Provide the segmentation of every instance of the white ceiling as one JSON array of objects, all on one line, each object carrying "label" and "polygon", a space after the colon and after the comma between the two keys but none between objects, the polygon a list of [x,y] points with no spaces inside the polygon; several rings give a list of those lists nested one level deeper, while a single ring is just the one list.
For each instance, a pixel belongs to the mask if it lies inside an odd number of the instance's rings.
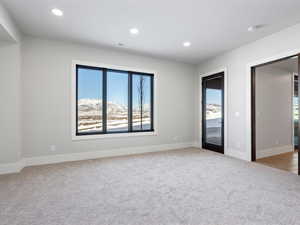
[{"label": "white ceiling", "polygon": [[[1,0],[13,16],[23,33],[41,37],[58,39],[109,47],[122,48],[127,51],[135,52],[177,60],[190,63],[198,63],[203,60],[260,38],[300,22],[300,1],[295,0],[180,0],[50,0]],[[62,18],[54,17],[49,11],[55,7],[62,9],[65,14]],[[252,32],[247,31],[248,26],[266,24],[265,28]],[[138,36],[132,37],[127,30],[135,26],[141,31]],[[182,46],[183,41],[189,41],[193,44],[188,49]],[[123,43],[125,47],[117,47],[119,42]]]}]

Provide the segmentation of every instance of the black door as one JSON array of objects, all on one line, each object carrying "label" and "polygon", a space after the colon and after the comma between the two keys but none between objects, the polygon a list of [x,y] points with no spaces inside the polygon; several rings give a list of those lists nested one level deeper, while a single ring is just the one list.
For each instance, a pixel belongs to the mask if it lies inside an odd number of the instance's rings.
[{"label": "black door", "polygon": [[221,153],[224,153],[224,72],[205,77],[202,80],[202,148],[214,151]]}]

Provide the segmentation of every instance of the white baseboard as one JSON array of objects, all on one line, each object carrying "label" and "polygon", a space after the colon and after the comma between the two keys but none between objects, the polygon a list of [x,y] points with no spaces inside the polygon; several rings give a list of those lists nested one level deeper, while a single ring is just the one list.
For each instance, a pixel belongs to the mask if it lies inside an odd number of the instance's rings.
[{"label": "white baseboard", "polygon": [[194,142],[193,145],[193,147],[197,148],[201,148],[201,144],[198,142]]},{"label": "white baseboard", "polygon": [[0,175],[3,174],[17,173],[21,171],[25,166],[24,167],[24,162],[25,161],[21,160],[20,161],[12,163],[0,164]]},{"label": "white baseboard", "polygon": [[93,159],[109,157],[118,156],[122,156],[135,154],[156,152],[179,149],[182,148],[194,147],[195,143],[191,142],[185,143],[167,144],[161,145],[157,145],[138,147],[134,147],[114,149],[110,150],[89,152],[52,155],[34,157],[30,157],[24,158],[18,162],[5,164],[0,164],[0,174],[17,173],[21,171],[25,167],[30,166],[50,164],[65,162]]},{"label": "white baseboard", "polygon": [[289,152],[293,152],[294,150],[294,146],[292,145],[285,145],[287,146],[282,146],[266,149],[260,149],[262,150],[257,149],[256,152],[256,157],[257,159],[267,157],[276,155]]},{"label": "white baseboard", "polygon": [[224,154],[231,157],[247,161],[251,161],[251,160],[248,156],[247,158],[247,153],[246,151],[242,151],[238,149],[228,148],[229,149],[225,149],[225,153]]}]

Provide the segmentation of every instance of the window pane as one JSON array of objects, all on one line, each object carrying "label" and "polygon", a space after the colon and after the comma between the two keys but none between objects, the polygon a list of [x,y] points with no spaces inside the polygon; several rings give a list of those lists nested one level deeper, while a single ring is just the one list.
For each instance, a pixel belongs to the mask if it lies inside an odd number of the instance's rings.
[{"label": "window pane", "polygon": [[[222,90],[220,89],[207,88],[206,91],[206,142],[212,144],[218,145],[222,145]],[[217,78],[213,80],[215,81],[206,81],[209,82],[213,82],[217,83],[218,82]],[[219,87],[214,87],[217,88]]]},{"label": "window pane", "polygon": [[107,73],[107,131],[113,132],[120,131],[128,131],[128,73],[125,72],[109,71]]},{"label": "window pane", "polygon": [[293,105],[293,109],[294,127],[294,146],[297,147],[298,147],[299,142],[298,137],[298,129],[299,131],[298,124],[299,117],[298,110],[298,97],[299,99],[298,92],[298,75],[294,76],[294,88]]},{"label": "window pane", "polygon": [[78,125],[77,123],[78,129],[78,133],[98,132],[102,130],[102,79],[103,73],[101,70],[78,67],[78,75],[77,79],[78,85]]},{"label": "window pane", "polygon": [[135,74],[134,74],[132,78],[132,86],[133,94],[132,92],[133,97],[132,101],[133,107],[133,129],[134,131],[143,130],[150,130],[151,128],[151,78],[150,76],[146,76]]}]

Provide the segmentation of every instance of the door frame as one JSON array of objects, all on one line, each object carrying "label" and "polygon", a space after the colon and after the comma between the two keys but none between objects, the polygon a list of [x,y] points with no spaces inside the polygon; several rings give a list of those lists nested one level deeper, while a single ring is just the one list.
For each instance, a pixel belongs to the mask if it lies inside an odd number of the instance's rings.
[{"label": "door frame", "polygon": [[[294,104],[293,100],[295,92],[294,89],[295,76],[299,74],[297,73],[292,73],[292,88],[293,86],[292,93],[292,119],[294,115],[294,113],[293,108]],[[297,147],[299,146],[295,146],[294,143],[295,145],[295,124],[293,119],[292,121],[292,142],[293,144],[294,150],[299,148]],[[299,93],[298,94],[299,96]]]},{"label": "door frame", "polygon": [[[248,65],[250,69],[250,75],[251,83],[250,81],[251,90],[250,88],[251,110],[251,119],[250,117],[251,123],[251,161],[256,161],[256,108],[255,110],[256,97],[255,88],[256,84],[255,79],[256,77],[255,68],[271,64],[277,62],[285,60],[293,57],[298,56],[298,74],[300,74],[300,53],[296,53],[298,54],[292,54],[272,59],[272,60],[259,63],[251,65]],[[298,175],[300,175],[300,155],[298,152]],[[298,120],[298,137],[300,141],[300,120]],[[300,115],[300,107],[298,107],[298,115]],[[298,82],[298,88],[300,91],[300,82]],[[298,98],[298,105],[300,105],[300,98]]]},{"label": "door frame", "polygon": [[198,96],[200,97],[199,102],[200,102],[198,110],[198,121],[199,127],[198,125],[199,135],[199,146],[201,149],[203,144],[202,141],[202,136],[203,138],[202,129],[203,126],[202,121],[202,108],[203,104],[202,99],[202,90],[203,92],[202,85],[202,79],[209,76],[220,73],[224,73],[224,113],[223,117],[224,121],[223,127],[224,131],[223,133],[224,145],[224,153],[225,155],[228,154],[228,150],[227,145],[228,147],[227,136],[227,124],[228,126],[227,119],[227,109],[227,100],[228,92],[227,94],[228,89],[227,86],[228,82],[227,69],[226,67],[222,67],[224,68],[217,69],[213,71],[206,73],[200,74],[199,77],[199,94]]}]

